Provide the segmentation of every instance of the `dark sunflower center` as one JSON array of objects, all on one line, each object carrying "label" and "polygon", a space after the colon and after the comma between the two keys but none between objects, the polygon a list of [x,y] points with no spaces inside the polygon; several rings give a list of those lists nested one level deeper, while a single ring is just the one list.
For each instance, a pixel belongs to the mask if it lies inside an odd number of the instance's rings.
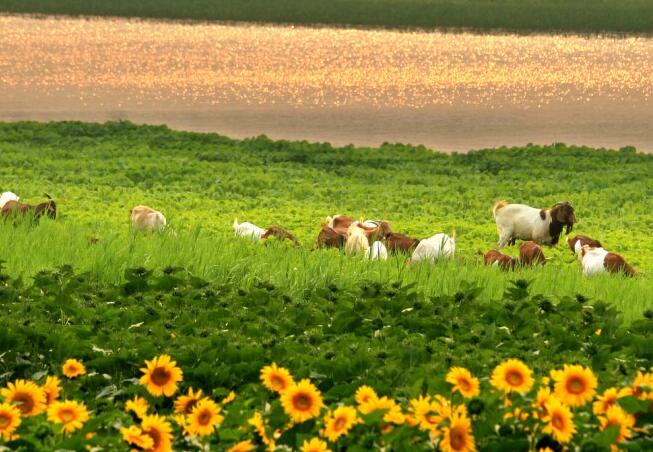
[{"label": "dark sunflower center", "polygon": [[186,404],[184,410],[184,412],[189,415],[197,403],[199,401],[196,399],[190,399]]},{"label": "dark sunflower center", "polygon": [[207,410],[203,410],[198,417],[198,423],[201,425],[208,425],[210,422],[212,417],[211,413]]},{"label": "dark sunflower center", "polygon": [[345,419],[342,417],[338,417],[335,422],[334,424],[334,428],[337,430],[340,430],[344,428],[346,424],[346,419]]},{"label": "dark sunflower center", "polygon": [[20,410],[23,414],[30,413],[34,407],[35,402],[31,395],[24,393],[17,393],[13,398],[13,402],[17,402]]},{"label": "dark sunflower center", "polygon": [[152,373],[151,379],[154,384],[158,386],[162,386],[168,383],[170,379],[170,373],[166,369],[161,367],[156,367]]},{"label": "dark sunflower center", "polygon": [[295,396],[293,400],[295,408],[302,411],[307,410],[311,407],[311,397],[304,393],[300,393],[296,395]]},{"label": "dark sunflower center", "polygon": [[63,422],[69,422],[75,418],[75,413],[71,410],[62,410],[58,413]]},{"label": "dark sunflower center", "polygon": [[554,414],[552,417],[551,424],[552,422],[553,427],[557,429],[558,430],[563,430],[565,425],[565,421],[564,421],[563,417],[558,414]]},{"label": "dark sunflower center", "polygon": [[432,425],[434,425],[438,423],[438,416],[432,413],[427,413],[424,417],[427,422]]},{"label": "dark sunflower center", "polygon": [[471,385],[469,381],[463,378],[458,380],[458,385],[465,391],[467,391],[471,389]]},{"label": "dark sunflower center", "polygon": [[585,386],[584,381],[578,378],[573,378],[568,381],[567,385],[567,389],[569,393],[575,394],[579,394],[585,391]]},{"label": "dark sunflower center", "polygon": [[2,414],[4,415],[0,415],[0,428],[4,428],[8,426],[10,423],[11,422],[11,418],[9,416]]},{"label": "dark sunflower center", "polygon": [[455,427],[450,430],[450,444],[452,449],[456,450],[460,450],[464,448],[466,443],[466,436],[464,431],[457,427]]},{"label": "dark sunflower center", "polygon": [[162,440],[160,432],[155,428],[143,432],[147,435],[150,436],[153,441],[153,445],[152,449],[156,449]]},{"label": "dark sunflower center", "polygon": [[272,385],[277,388],[282,389],[286,388],[285,387],[285,383],[284,381],[281,377],[274,375],[276,376],[272,376],[271,381]]},{"label": "dark sunflower center", "polygon": [[508,383],[512,386],[519,386],[523,384],[523,377],[521,373],[519,372],[513,371],[509,371],[506,376],[506,379]]}]

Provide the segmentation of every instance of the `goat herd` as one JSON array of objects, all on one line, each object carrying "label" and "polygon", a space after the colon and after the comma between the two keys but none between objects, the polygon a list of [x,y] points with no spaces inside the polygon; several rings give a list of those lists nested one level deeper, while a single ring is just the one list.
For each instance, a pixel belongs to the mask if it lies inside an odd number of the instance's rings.
[{"label": "goat herd", "polygon": [[[389,253],[411,255],[406,264],[452,258],[456,248],[456,230],[450,234],[439,233],[425,239],[417,239],[392,231],[387,221],[367,220],[358,221],[343,214],[326,217],[317,238],[315,248],[339,248],[352,255],[361,254],[371,260],[386,260]],[[521,204],[511,204],[505,201],[499,201],[494,205],[493,212],[499,236],[498,249],[515,244],[517,240],[522,240],[517,258],[501,253],[497,248],[481,254],[486,265],[496,266],[504,270],[511,270],[518,266],[542,265],[547,262],[541,245],[556,245],[564,228],[567,235],[571,232],[576,221],[574,209],[568,202],[560,202],[547,209],[540,209]],[[591,276],[603,272],[620,273],[632,276],[637,272],[619,255],[605,250],[599,241],[583,235],[577,235],[566,240],[572,252],[578,255],[585,276]],[[48,201],[34,206],[20,203],[18,196],[11,192],[5,192],[0,197],[0,214],[4,218],[31,215],[37,220],[44,215],[54,219],[57,214],[56,202],[47,194]],[[272,237],[290,241],[296,246],[300,245],[294,235],[277,226],[264,229],[249,222],[239,223],[235,219],[233,225],[236,236],[248,238],[254,241],[264,240]],[[166,218],[162,213],[146,206],[137,206],[130,210],[130,219],[134,229],[142,231],[162,231],[166,226]]]}]

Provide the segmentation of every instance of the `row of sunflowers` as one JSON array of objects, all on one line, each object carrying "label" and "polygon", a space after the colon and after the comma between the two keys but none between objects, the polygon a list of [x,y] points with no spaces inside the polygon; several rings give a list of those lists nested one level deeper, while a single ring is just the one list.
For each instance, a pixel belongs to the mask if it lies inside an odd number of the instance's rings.
[{"label": "row of sunflowers", "polygon": [[[320,452],[340,450],[432,450],[470,452],[478,450],[532,450],[536,451],[589,450],[644,450],[653,445],[653,371],[639,372],[624,386],[599,389],[599,383],[591,369],[576,364],[549,371],[550,375],[537,378],[526,364],[515,358],[499,363],[487,379],[479,379],[464,368],[452,367],[445,377],[451,391],[446,394],[424,394],[401,400],[378,394],[372,387],[363,384],[350,398],[327,405],[319,389],[308,379],[296,380],[288,370],[274,363],[261,369],[259,378],[270,395],[262,401],[238,395],[232,391],[219,400],[199,389],[188,387],[181,392],[184,381],[183,370],[166,354],[145,361],[139,380],[133,380],[132,398],[125,397],[119,409],[109,405],[91,410],[84,401],[65,398],[68,393],[77,393],[91,403],[98,398],[84,392],[83,378],[89,374],[81,360],[69,359],[62,366],[63,381],[56,375],[43,376],[42,383],[21,379],[10,382],[0,392],[0,442],[12,449],[52,449],[77,444],[90,451],[112,448],[106,438],[112,438],[116,447],[123,450],[165,451],[215,448],[232,452],[259,450],[300,450],[304,452]],[[48,429],[54,430],[55,435],[46,435]]]}]

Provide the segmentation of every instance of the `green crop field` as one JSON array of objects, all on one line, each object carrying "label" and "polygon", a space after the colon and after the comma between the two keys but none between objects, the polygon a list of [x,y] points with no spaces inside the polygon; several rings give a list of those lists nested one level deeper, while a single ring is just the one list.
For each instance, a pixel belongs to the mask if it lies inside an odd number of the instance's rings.
[{"label": "green crop field", "polygon": [[[653,362],[653,216],[653,157],[628,148],[612,151],[559,145],[487,150],[449,155],[418,147],[390,144],[372,149],[270,140],[264,137],[242,140],[121,122],[101,125],[75,122],[45,123],[0,123],[1,190],[16,191],[24,202],[39,203],[47,191],[57,202],[60,217],[35,224],[0,223],[0,322],[0,384],[26,377],[42,384],[46,375],[60,374],[65,397],[83,401],[92,414],[85,426],[66,436],[40,416],[26,417],[9,443],[13,450],[81,450],[85,444],[112,450],[128,450],[119,432],[135,420],[122,409],[127,398],[146,396],[154,412],[172,412],[172,399],[149,396],[137,380],[144,360],[169,353],[184,371],[181,391],[200,387],[217,401],[233,389],[237,400],[222,406],[224,418],[216,434],[202,439],[183,435],[175,424],[173,441],[176,449],[224,450],[241,440],[264,441],[246,422],[257,408],[262,411],[269,434],[279,427],[278,444],[298,448],[321,428],[321,420],[289,423],[281,403],[258,383],[260,369],[273,361],[317,385],[326,405],[355,404],[353,394],[361,384],[371,385],[380,395],[395,397],[410,420],[410,400],[420,394],[447,393],[444,376],[451,366],[464,366],[481,379],[481,394],[470,401],[452,395],[452,403],[465,403],[473,418],[478,450],[532,450],[545,436],[532,421],[502,421],[509,408],[487,379],[496,365],[509,358],[521,358],[539,378],[568,362],[590,366],[599,379],[599,394],[611,385],[629,385],[637,371],[647,371]],[[549,260],[544,267],[506,272],[483,266],[476,251],[494,248],[497,238],[490,207],[500,198],[546,208],[563,199],[574,204],[579,221],[574,230],[601,240],[605,247],[624,256],[641,274],[634,278],[611,275],[583,278],[579,264],[565,244],[544,250]],[[391,221],[393,230],[421,238],[457,229],[457,254],[451,261],[405,267],[405,255],[374,263],[333,250],[312,250],[322,219],[336,213]],[[394,450],[430,450],[437,439],[396,421],[390,432],[381,417],[368,412],[354,434],[329,442],[331,450],[364,450],[391,445]],[[233,218],[263,226],[280,225],[298,235],[300,248],[283,242],[255,243],[233,237]],[[573,412],[580,420],[572,443],[602,450],[617,437],[615,428],[601,432],[590,404]],[[162,234],[137,234],[130,230],[128,210],[139,203],[160,209],[170,225]],[[650,429],[649,407],[630,395],[619,401],[629,413],[640,413],[637,423]],[[88,374],[70,381],[61,376],[61,364],[70,357],[84,361]],[[633,451],[651,446],[650,430],[632,434]],[[512,395],[514,406],[531,407],[535,394]]]},{"label": "green crop field", "polygon": [[588,32],[629,32],[650,34],[653,30],[653,7],[648,0],[531,0],[525,1],[511,0],[334,0],[326,2],[315,0],[190,0],[182,2],[171,0],[152,0],[135,2],[127,0],[102,1],[98,0],[0,0],[0,11],[19,13],[32,13],[137,17],[164,19],[226,20],[284,23],[350,25],[392,27],[438,27],[467,28],[483,30]]}]

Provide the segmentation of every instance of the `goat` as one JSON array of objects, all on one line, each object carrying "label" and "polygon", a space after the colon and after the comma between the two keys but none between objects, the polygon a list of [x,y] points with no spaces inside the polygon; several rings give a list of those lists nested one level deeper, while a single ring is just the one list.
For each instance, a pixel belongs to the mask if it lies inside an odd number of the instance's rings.
[{"label": "goat", "polygon": [[19,202],[20,199],[15,193],[11,192],[3,192],[1,196],[0,197],[0,210],[4,207],[7,202],[12,201]]},{"label": "goat", "polygon": [[347,216],[338,214],[338,215],[326,217],[324,224],[325,225],[332,229],[337,233],[342,234],[347,234],[348,229],[355,221],[354,219]]},{"label": "goat", "polygon": [[275,237],[280,240],[286,239],[291,241],[295,246],[300,246],[299,242],[294,235],[286,231],[281,228],[276,226],[272,226],[267,229],[260,237],[262,239],[266,239],[270,237]]},{"label": "goat", "polygon": [[314,249],[323,248],[344,248],[347,238],[346,234],[338,233],[330,227],[326,225],[323,225],[317,238],[316,244]]},{"label": "goat", "polygon": [[495,204],[493,211],[499,236],[498,248],[502,248],[510,244],[514,244],[516,239],[531,240],[541,244],[554,245],[558,243],[563,227],[566,226],[566,234],[570,233],[576,220],[574,209],[568,202],[560,202],[548,209],[539,209],[521,204],[510,204],[506,201],[500,201]]},{"label": "goat", "polygon": [[530,266],[534,264],[539,264],[543,265],[547,262],[543,252],[542,247],[533,241],[525,241],[520,245],[519,252],[519,259],[521,264],[525,266],[527,265]]},{"label": "goat", "polygon": [[365,253],[366,258],[372,260],[387,260],[388,256],[387,250],[384,244],[380,241],[376,241],[371,244],[370,248],[367,249]]},{"label": "goat", "polygon": [[593,248],[603,248],[602,244],[597,240],[595,240],[587,236],[581,235],[577,235],[572,238],[568,238],[567,243],[572,253],[577,255],[581,250],[584,245],[588,245]]},{"label": "goat", "polygon": [[362,252],[366,252],[370,247],[368,239],[364,229],[359,226],[358,221],[350,225],[347,231],[347,237],[345,245],[345,252],[348,254],[356,254]]},{"label": "goat", "polygon": [[503,270],[513,270],[517,263],[516,259],[511,256],[502,253],[497,250],[491,250],[484,254],[479,251],[479,254],[483,256],[485,265],[489,265],[500,268]]},{"label": "goat", "polygon": [[426,260],[432,262],[442,258],[452,258],[455,253],[455,245],[456,231],[454,230],[451,236],[443,233],[439,233],[429,238],[420,241],[416,247],[411,257],[407,262],[408,265],[419,261]]},{"label": "goat", "polygon": [[49,194],[45,193],[44,196],[48,198],[48,201],[35,205],[24,204],[14,200],[7,201],[0,211],[0,214],[5,217],[14,217],[12,218],[22,217],[30,215],[37,221],[43,216],[46,216],[52,219],[56,219],[57,213],[57,208],[56,203]]},{"label": "goat", "polygon": [[617,254],[609,252],[602,247],[598,248],[592,247],[588,245],[583,245],[578,257],[583,269],[583,276],[592,276],[603,272],[616,273],[622,273],[628,276],[634,276],[637,274],[636,270],[625,261],[624,258]]},{"label": "goat", "polygon": [[393,254],[402,253],[412,253],[417,246],[420,242],[420,240],[411,238],[403,234],[391,232],[385,235],[385,243],[387,248],[389,252]]},{"label": "goat", "polygon": [[141,231],[162,231],[165,227],[167,222],[165,216],[160,212],[144,205],[139,205],[129,210],[131,222],[134,229]]},{"label": "goat", "polygon": [[259,241],[263,235],[266,231],[264,229],[249,222],[244,222],[239,224],[237,218],[235,218],[233,224],[235,236],[240,237],[244,237],[249,238],[253,241]]}]

